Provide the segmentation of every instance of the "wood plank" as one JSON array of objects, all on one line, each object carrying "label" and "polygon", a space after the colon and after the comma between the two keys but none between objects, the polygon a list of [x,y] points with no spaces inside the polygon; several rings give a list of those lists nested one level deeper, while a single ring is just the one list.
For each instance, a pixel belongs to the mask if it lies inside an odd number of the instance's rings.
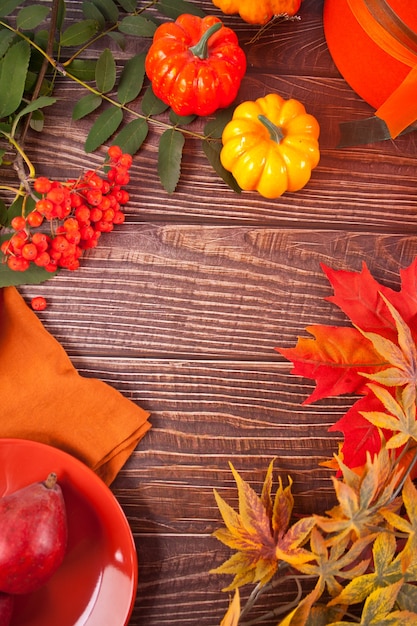
[{"label": "wood plank", "polygon": [[102,238],[102,242],[87,258],[76,276],[66,271],[40,287],[28,285],[21,290],[28,298],[41,292],[50,300],[50,307],[40,315],[45,325],[73,356],[81,351],[84,356],[105,355],[172,358],[186,357],[247,360],[278,359],[273,347],[292,345],[307,325],[318,323],[347,323],[344,315],[323,299],[332,293],[328,282],[321,270],[320,262],[338,269],[359,270],[364,259],[376,279],[390,286],[398,286],[400,268],[410,264],[416,253],[417,239],[410,235],[375,235],[368,232],[282,230],[251,227],[208,227],[172,224],[146,225],[133,229],[125,226]]}]

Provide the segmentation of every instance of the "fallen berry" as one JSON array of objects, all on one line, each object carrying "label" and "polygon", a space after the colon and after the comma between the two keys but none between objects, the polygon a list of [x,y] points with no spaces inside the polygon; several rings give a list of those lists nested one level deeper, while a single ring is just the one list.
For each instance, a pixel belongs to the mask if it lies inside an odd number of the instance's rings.
[{"label": "fallen berry", "polygon": [[46,299],[42,296],[38,296],[31,299],[31,306],[33,310],[40,311],[46,309],[47,305]]}]

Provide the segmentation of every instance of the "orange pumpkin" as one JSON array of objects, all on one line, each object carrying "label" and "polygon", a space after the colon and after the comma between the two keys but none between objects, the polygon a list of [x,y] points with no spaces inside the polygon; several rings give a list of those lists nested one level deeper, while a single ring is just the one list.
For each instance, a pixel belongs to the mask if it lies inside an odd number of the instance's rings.
[{"label": "orange pumpkin", "polygon": [[221,9],[223,13],[228,15],[235,14],[239,14],[244,21],[251,24],[255,24],[264,25],[275,16],[281,15],[294,16],[300,8],[302,0],[213,0],[213,4],[217,7]]}]

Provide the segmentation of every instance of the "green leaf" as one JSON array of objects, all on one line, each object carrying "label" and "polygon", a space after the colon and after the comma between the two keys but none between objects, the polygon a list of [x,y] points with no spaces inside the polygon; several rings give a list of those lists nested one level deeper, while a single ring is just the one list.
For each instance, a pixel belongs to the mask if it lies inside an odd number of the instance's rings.
[{"label": "green leaf", "polygon": [[102,13],[93,2],[83,1],[82,7],[83,15],[85,19],[91,19],[96,21],[99,25],[102,30],[105,26],[106,21],[105,17]]},{"label": "green leaf", "polygon": [[57,100],[57,98],[46,96],[41,96],[33,101],[22,109],[16,116],[14,120],[14,125],[16,125],[17,121],[21,119],[23,116],[33,112],[41,108],[53,105]]},{"label": "green leaf", "polygon": [[100,106],[102,102],[102,98],[95,94],[91,93],[81,98],[75,105],[73,109],[72,116],[72,120],[78,120],[88,115],[95,110]]},{"label": "green leaf", "polygon": [[181,168],[182,152],[185,140],[183,135],[180,131],[173,129],[167,129],[162,135],[159,143],[158,158],[158,172],[162,185],[168,193],[173,193],[179,181]]},{"label": "green leaf", "polygon": [[125,50],[126,46],[126,39],[122,33],[115,31],[111,31],[113,32],[108,32],[108,36],[112,39],[114,40],[121,50]]},{"label": "green leaf", "polygon": [[97,119],[90,130],[85,143],[85,150],[87,153],[92,152],[100,146],[117,130],[123,119],[123,113],[120,108],[112,106],[104,111]]},{"label": "green leaf", "polygon": [[95,70],[97,61],[93,60],[86,60],[74,59],[66,68],[68,72],[84,82],[91,81],[95,79]]},{"label": "green leaf", "polygon": [[170,107],[156,96],[154,95],[151,84],[146,90],[141,102],[142,112],[146,115],[157,115],[167,110]]},{"label": "green leaf", "polygon": [[124,153],[135,154],[139,149],[146,138],[149,130],[148,122],[144,119],[137,119],[128,123],[117,135],[112,143],[119,146]]},{"label": "green leaf", "polygon": [[58,0],[58,5],[57,22],[57,26],[58,32],[62,30],[66,15],[66,7],[65,0]]},{"label": "green leaf", "polygon": [[16,20],[17,27],[22,30],[30,30],[35,28],[44,21],[46,17],[50,11],[50,7],[41,5],[30,5],[21,9],[18,14]]},{"label": "green leaf", "polygon": [[145,63],[146,53],[141,53],[132,57],[126,62],[120,77],[117,94],[119,102],[125,104],[135,99],[139,94],[143,85],[145,74]]},{"label": "green leaf", "polygon": [[221,144],[212,142],[213,141],[203,140],[203,149],[211,165],[215,171],[230,188],[235,192],[240,193],[241,189],[237,182],[230,172],[225,169],[221,163],[220,158]]},{"label": "green leaf", "polygon": [[33,130],[37,132],[41,132],[43,130],[44,124],[44,115],[42,111],[38,109],[38,110],[33,111],[30,121],[30,126]]},{"label": "green leaf", "polygon": [[21,4],[21,0],[3,0],[0,4],[0,18],[8,15],[13,12],[14,9],[18,7],[19,4]]},{"label": "green leaf", "polygon": [[[16,271],[9,269],[5,263],[0,262],[0,287],[13,286],[17,286],[27,284],[41,284],[56,275],[56,272],[49,272],[44,269],[33,264],[30,265],[29,269],[23,272]],[[0,241],[4,240],[7,237],[0,237]]]},{"label": "green leaf", "polygon": [[4,29],[0,29],[0,59],[5,54],[9,47],[15,35],[12,31],[2,28]]},{"label": "green leaf", "polygon": [[97,89],[102,93],[106,93],[112,90],[116,81],[116,64],[112,52],[106,47],[100,55],[96,67],[95,77]]},{"label": "green leaf", "polygon": [[155,32],[157,27],[155,23],[145,17],[141,15],[135,15],[131,16],[128,16],[122,19],[118,27],[122,33],[134,36],[152,37]]},{"label": "green leaf", "polygon": [[5,117],[15,112],[21,103],[23,95],[30,56],[30,47],[28,43],[22,40],[11,46],[3,58],[0,73],[0,118]]},{"label": "green leaf", "polygon": [[181,15],[181,14],[186,13],[198,16],[203,17],[207,15],[202,9],[198,8],[195,4],[188,2],[185,0],[160,0],[157,4],[157,8],[159,12],[168,17],[175,19]]},{"label": "green leaf", "polygon": [[136,0],[118,0],[121,7],[127,12],[134,12],[136,8]]},{"label": "green leaf", "polygon": [[195,120],[197,116],[196,115],[182,116],[176,114],[172,109],[169,114],[169,118],[172,124],[184,126],[189,124]]},{"label": "green leaf", "polygon": [[232,118],[235,107],[234,106],[222,109],[216,114],[215,118],[207,122],[204,128],[204,134],[209,137],[214,138],[221,138],[224,129],[227,124]]},{"label": "green leaf", "polygon": [[95,35],[98,30],[99,26],[96,20],[91,19],[87,19],[78,22],[71,25],[62,33],[60,41],[61,46],[66,47],[77,46],[85,43]]},{"label": "green leaf", "polygon": [[111,0],[93,0],[94,3],[100,11],[104,16],[108,22],[115,24],[119,18],[119,10],[116,4]]}]

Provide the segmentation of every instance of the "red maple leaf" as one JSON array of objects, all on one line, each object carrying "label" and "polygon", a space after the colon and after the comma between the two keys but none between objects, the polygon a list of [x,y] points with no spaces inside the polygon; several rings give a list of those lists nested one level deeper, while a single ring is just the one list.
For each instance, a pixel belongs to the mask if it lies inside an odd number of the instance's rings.
[{"label": "red maple leaf", "polygon": [[379,354],[370,338],[362,333],[373,333],[388,340],[399,347],[398,327],[386,301],[393,306],[409,328],[415,343],[417,336],[417,257],[408,268],[401,271],[401,289],[397,292],[375,281],[364,262],[360,272],[334,270],[324,265],[321,266],[334,290],[334,294],[326,299],[335,304],[347,315],[356,328],[315,325],[306,329],[314,338],[299,337],[295,348],[276,348],[276,350],[294,364],[291,373],[315,380],[316,386],[313,392],[302,404],[306,404],[321,399],[346,394],[363,395],[330,430],[343,432],[344,438],[342,453],[345,464],[352,468],[361,466],[365,463],[367,451],[373,454],[381,448],[381,439],[378,428],[363,416],[362,412],[379,411],[385,409],[366,384],[370,381],[365,377],[388,369],[392,365]]}]

